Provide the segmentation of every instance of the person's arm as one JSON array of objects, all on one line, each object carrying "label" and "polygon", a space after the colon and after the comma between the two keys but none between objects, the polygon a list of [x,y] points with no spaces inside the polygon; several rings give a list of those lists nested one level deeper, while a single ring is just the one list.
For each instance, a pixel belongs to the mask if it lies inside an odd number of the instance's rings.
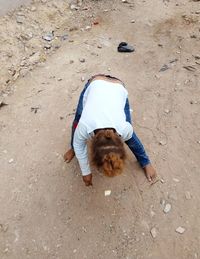
[{"label": "person's arm", "polygon": [[88,156],[87,145],[87,140],[89,137],[88,132],[87,134],[86,127],[81,123],[79,123],[75,131],[73,143],[75,154],[78,160],[83,177],[83,179],[86,185],[92,185],[92,175],[90,169]]},{"label": "person's arm", "polygon": [[134,131],[132,126],[128,121],[127,124],[124,130],[123,129],[123,133],[122,137],[123,139],[130,149],[135,156],[142,168],[144,168],[148,163],[149,165],[150,161],[141,142]]}]

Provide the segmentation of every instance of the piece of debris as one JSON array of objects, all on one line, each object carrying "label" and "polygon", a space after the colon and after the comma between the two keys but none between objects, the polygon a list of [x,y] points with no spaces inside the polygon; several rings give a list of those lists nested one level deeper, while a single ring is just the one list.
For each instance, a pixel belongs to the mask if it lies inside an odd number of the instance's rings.
[{"label": "piece of debris", "polygon": [[6,103],[2,100],[0,100],[0,108],[1,108],[8,105],[7,103]]},{"label": "piece of debris", "polygon": [[164,208],[163,211],[163,212],[167,214],[168,213],[170,212],[171,208],[171,204],[167,203]]},{"label": "piece of debris", "polygon": [[166,64],[164,64],[159,71],[159,72],[163,72],[169,69],[169,66]]},{"label": "piece of debris", "polygon": [[163,146],[167,144],[168,143],[164,140],[160,140],[159,143],[159,144]]},{"label": "piece of debris", "polygon": [[104,195],[106,196],[110,196],[111,194],[111,190],[105,190]]},{"label": "piece of debris", "polygon": [[188,191],[186,191],[185,194],[186,199],[189,200],[192,198],[191,193]]},{"label": "piece of debris", "polygon": [[194,66],[184,66],[182,67],[189,71],[193,72],[197,70],[196,69]]},{"label": "piece of debris", "polygon": [[14,162],[14,159],[12,158],[7,162],[10,164]]},{"label": "piece of debris", "polygon": [[157,230],[154,226],[150,231],[152,237],[155,238],[156,238],[157,234]]},{"label": "piece of debris", "polygon": [[81,63],[85,63],[86,59],[85,61],[85,58],[79,58],[79,60]]},{"label": "piece of debris", "polygon": [[184,228],[180,226],[178,228],[177,227],[175,231],[180,234],[183,234],[185,232],[185,228]]},{"label": "piece of debris", "polygon": [[136,49],[132,46],[125,42],[121,42],[118,46],[118,52],[129,52],[127,53],[131,52],[134,52],[135,50]]},{"label": "piece of debris", "polygon": [[175,178],[173,178],[173,181],[177,183],[181,182],[180,181],[179,179]]},{"label": "piece of debris", "polygon": [[43,38],[43,39],[49,42],[53,40],[54,36],[54,31],[50,31],[52,32],[49,32],[41,37]]},{"label": "piece of debris", "polygon": [[34,112],[36,114],[40,108],[38,107],[31,107],[31,112]]}]

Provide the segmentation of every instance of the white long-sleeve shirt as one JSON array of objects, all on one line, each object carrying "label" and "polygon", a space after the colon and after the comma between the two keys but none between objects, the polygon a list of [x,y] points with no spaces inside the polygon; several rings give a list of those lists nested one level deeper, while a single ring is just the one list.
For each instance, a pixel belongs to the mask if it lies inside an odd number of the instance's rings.
[{"label": "white long-sleeve shirt", "polygon": [[75,153],[78,160],[81,169],[82,175],[87,175],[91,173],[89,164],[87,148],[87,141],[91,136],[96,129],[107,128],[114,128],[116,131],[122,138],[125,141],[131,138],[133,131],[132,125],[128,122],[126,120],[124,109],[128,93],[122,84],[101,80],[95,80],[90,83],[84,94],[83,101],[83,109],[82,114],[77,127],[75,131],[73,143]]}]

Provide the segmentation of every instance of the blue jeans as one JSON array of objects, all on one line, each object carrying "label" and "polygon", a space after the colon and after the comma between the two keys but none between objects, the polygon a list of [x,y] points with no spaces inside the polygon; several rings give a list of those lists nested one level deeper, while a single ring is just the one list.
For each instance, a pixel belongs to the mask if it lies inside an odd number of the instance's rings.
[{"label": "blue jeans", "polygon": [[[125,142],[128,146],[132,152],[135,156],[137,160],[143,169],[146,165],[150,164],[150,161],[148,155],[147,155],[143,146],[141,142],[135,133],[134,131],[133,134],[131,138]],[[80,95],[78,105],[76,111],[74,120],[72,125],[71,144],[72,149],[73,147],[73,139],[75,130],[81,117],[81,116],[83,109],[83,100],[84,94],[86,90],[90,83],[90,81],[89,79]],[[126,121],[130,123],[131,123],[131,118],[129,102],[128,98],[127,98],[124,110],[126,117]]]}]

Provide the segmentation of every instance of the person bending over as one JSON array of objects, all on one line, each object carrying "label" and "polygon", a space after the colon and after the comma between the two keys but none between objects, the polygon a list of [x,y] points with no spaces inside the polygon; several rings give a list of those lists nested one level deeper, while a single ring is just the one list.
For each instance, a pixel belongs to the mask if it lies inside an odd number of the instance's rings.
[{"label": "person bending over", "polygon": [[90,168],[88,156],[88,150],[87,141],[91,139],[90,151],[92,164],[103,171],[106,176],[112,177],[121,174],[123,170],[126,157],[124,142],[126,143],[139,162],[145,173],[148,180],[153,181],[156,176],[156,172],[149,159],[141,142],[134,131],[131,122],[130,108],[129,106],[128,93],[122,81],[114,77],[107,75],[95,75],[87,82],[80,96],[74,120],[72,126],[71,143],[71,147],[64,155],[64,160],[69,163],[76,154],[80,166],[84,181],[86,186],[92,185],[92,174]]}]

